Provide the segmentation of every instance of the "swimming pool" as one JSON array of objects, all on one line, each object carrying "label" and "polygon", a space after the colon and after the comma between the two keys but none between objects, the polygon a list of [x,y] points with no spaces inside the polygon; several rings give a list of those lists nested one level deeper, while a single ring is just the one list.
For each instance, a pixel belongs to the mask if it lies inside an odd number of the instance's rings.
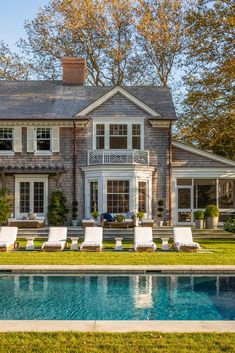
[{"label": "swimming pool", "polygon": [[0,275],[0,320],[235,320],[235,276],[166,275],[105,275],[7,275]]}]

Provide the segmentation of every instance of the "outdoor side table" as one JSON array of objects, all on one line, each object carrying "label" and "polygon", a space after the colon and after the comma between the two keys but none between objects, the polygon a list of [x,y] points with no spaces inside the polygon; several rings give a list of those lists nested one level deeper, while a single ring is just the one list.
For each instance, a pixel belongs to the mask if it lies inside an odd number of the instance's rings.
[{"label": "outdoor side table", "polygon": [[27,241],[25,250],[26,248],[27,252],[29,250],[35,250],[34,240],[35,238],[36,237],[28,236],[26,238]]},{"label": "outdoor side table", "polygon": [[163,239],[162,237],[162,244],[161,249],[164,251],[168,251],[169,249],[169,243],[168,245],[169,238],[164,237]]},{"label": "outdoor side table", "polygon": [[119,237],[116,237],[115,239],[116,243],[115,247],[115,251],[122,251],[123,249],[122,242],[123,238]]},{"label": "outdoor side table", "polygon": [[71,241],[72,241],[71,245],[70,250],[79,250],[78,247],[78,243],[79,237],[70,237]]}]

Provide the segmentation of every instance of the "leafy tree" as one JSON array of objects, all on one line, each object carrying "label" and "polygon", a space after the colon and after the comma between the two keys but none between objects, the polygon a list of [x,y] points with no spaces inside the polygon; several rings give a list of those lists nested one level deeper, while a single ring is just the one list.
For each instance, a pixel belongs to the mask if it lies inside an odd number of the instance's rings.
[{"label": "leafy tree", "polygon": [[1,188],[0,191],[0,224],[2,225],[6,225],[8,221],[8,218],[10,218],[10,215],[13,209],[14,197],[12,194],[9,194],[6,188]]},{"label": "leafy tree", "polygon": [[235,24],[234,19],[235,3],[231,0],[211,1],[197,0],[196,6],[189,11],[186,16],[187,38],[186,61],[187,70],[184,81],[187,90],[184,104],[182,117],[178,124],[179,132],[176,134],[177,138],[185,142],[235,160],[235,134],[234,91],[234,60],[235,48],[234,44]]},{"label": "leafy tree", "polygon": [[66,207],[67,200],[64,194],[61,190],[57,190],[52,193],[49,203],[48,212],[48,219],[50,223],[51,224],[57,226],[65,224],[67,218],[66,216],[68,212],[68,210]]},{"label": "leafy tree", "polygon": [[8,46],[2,41],[0,41],[0,80],[3,79],[13,80],[22,79],[26,80],[28,77],[30,70],[30,65],[26,64],[21,57],[11,52]]},{"label": "leafy tree", "polygon": [[148,65],[154,66],[155,74],[160,83],[164,85],[168,84],[169,77],[176,62],[179,58],[183,48],[184,28],[182,0],[139,0],[138,8],[139,20],[138,26],[139,40],[145,54]]}]

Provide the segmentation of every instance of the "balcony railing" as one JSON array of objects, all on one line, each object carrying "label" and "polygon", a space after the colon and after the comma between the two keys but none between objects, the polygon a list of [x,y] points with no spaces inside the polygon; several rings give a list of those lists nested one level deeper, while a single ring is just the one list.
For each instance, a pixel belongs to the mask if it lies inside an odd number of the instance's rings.
[{"label": "balcony railing", "polygon": [[148,165],[149,163],[149,153],[148,151],[140,150],[89,150],[88,153],[88,165]]}]

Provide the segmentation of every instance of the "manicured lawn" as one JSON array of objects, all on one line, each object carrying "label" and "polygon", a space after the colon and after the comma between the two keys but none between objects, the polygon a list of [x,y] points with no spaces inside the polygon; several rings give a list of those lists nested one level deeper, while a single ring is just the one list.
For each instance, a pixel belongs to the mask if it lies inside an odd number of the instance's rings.
[{"label": "manicured lawn", "polygon": [[155,332],[145,333],[124,333],[120,334],[100,333],[81,333],[61,332],[59,333],[5,333],[0,334],[0,353],[30,353],[34,352],[39,353],[65,353],[69,352],[78,353],[96,353],[100,352],[109,353],[154,353],[152,352],[161,353],[204,353],[235,352],[235,334],[217,334],[213,333],[209,334],[199,333],[195,334],[163,334]]},{"label": "manicured lawn", "polygon": [[[200,239],[196,240],[201,244],[203,251],[209,251],[206,253],[179,253],[171,251],[169,252],[163,252],[159,250],[155,253],[140,253],[130,252],[131,246],[131,242],[124,242],[125,251],[121,252],[116,252],[112,250],[114,247],[114,242],[106,242],[105,245],[106,250],[100,253],[89,253],[77,251],[67,251],[54,253],[50,253],[38,251],[29,252],[24,251],[25,241],[20,242],[20,250],[6,253],[0,253],[0,264],[45,264],[78,265],[90,264],[105,265],[161,265],[217,265],[235,265],[235,239]],[[41,241],[36,242],[36,246],[40,247]],[[157,244],[160,250],[160,240]]]}]

